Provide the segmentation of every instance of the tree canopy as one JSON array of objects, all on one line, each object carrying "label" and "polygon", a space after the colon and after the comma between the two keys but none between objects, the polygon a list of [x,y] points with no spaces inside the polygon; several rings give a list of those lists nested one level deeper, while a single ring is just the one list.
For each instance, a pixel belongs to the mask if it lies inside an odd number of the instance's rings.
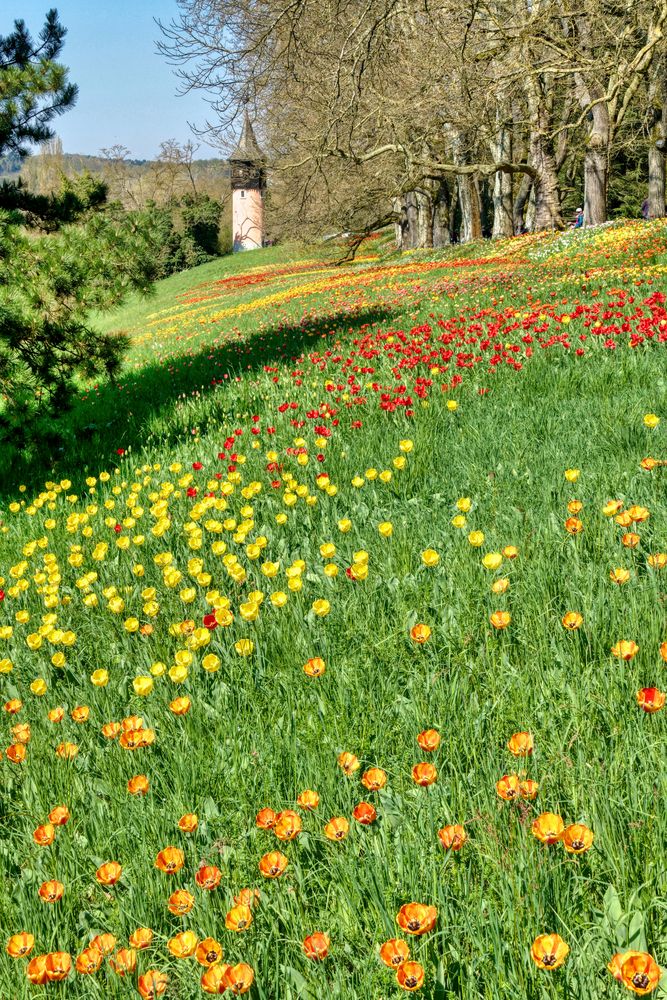
[{"label": "tree canopy", "polygon": [[43,142],[53,137],[54,133],[51,124],[56,117],[62,114],[74,105],[78,92],[76,85],[68,81],[68,69],[57,61],[64,44],[67,29],[59,22],[57,9],[50,9],[37,40],[33,39],[23,20],[15,20],[13,33],[0,37],[0,157],[12,151],[22,156],[28,152],[30,144]]}]

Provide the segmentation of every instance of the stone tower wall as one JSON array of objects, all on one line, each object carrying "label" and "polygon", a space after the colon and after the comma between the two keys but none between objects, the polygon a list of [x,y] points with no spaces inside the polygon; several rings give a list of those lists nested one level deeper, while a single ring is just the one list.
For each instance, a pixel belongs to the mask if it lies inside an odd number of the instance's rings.
[{"label": "stone tower wall", "polygon": [[263,193],[257,189],[234,189],[232,199],[232,227],[234,251],[260,248],[263,243],[264,234],[263,205]]}]

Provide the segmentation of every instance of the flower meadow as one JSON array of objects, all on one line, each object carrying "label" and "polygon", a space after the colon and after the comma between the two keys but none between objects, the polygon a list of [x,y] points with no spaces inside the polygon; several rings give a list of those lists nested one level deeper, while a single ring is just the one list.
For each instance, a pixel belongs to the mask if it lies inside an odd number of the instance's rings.
[{"label": "flower meadow", "polygon": [[7,471],[0,509],[1,918],[0,997],[194,998],[208,995],[391,1000],[413,992],[427,1000],[667,997],[666,736],[667,648],[666,233],[665,225],[624,223],[574,238],[550,235],[396,258],[377,248],[345,268],[271,249],[216,263],[163,283],[157,301],[134,303],[110,322],[134,339],[124,376],[116,386],[84,386],[72,417],[73,439],[47,468]]}]

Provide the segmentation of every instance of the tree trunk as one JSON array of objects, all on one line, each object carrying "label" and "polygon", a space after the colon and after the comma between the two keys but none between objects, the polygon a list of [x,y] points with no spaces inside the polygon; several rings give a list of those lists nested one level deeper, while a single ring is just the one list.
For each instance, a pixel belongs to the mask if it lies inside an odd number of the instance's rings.
[{"label": "tree trunk", "polygon": [[527,174],[523,174],[517,195],[513,207],[513,218],[514,234],[519,235],[528,228],[524,220],[524,213],[525,209],[533,190],[533,178]]},{"label": "tree trunk", "polygon": [[432,212],[432,246],[437,248],[447,245],[451,243],[450,221],[450,195],[446,185],[443,181],[439,187],[434,198]]},{"label": "tree trunk", "polygon": [[666,68],[662,60],[657,60],[656,69],[649,87],[650,110],[653,114],[653,122],[650,134],[648,157],[648,219],[665,217],[666,183],[667,123],[667,81],[664,75]]},{"label": "tree trunk", "polygon": [[593,121],[584,158],[584,226],[592,226],[599,225],[607,221],[607,202],[609,167],[610,121],[606,105],[602,103],[592,108]]},{"label": "tree trunk", "polygon": [[531,195],[534,199],[535,211],[532,227],[536,231],[562,229],[563,223],[560,207],[560,190],[552,134],[552,123],[542,83],[529,74],[526,78],[525,85],[530,117],[530,155],[532,164],[536,171]]},{"label": "tree trunk", "polygon": [[[493,219],[492,238],[500,238],[509,237],[514,234],[514,226],[512,196],[512,175],[498,170],[494,176],[493,189]],[[497,162],[502,161],[511,162],[513,153],[512,146],[512,129],[506,125],[500,125],[495,137],[495,141],[491,143],[492,155]]]},{"label": "tree trunk", "polygon": [[432,198],[429,192],[422,189],[406,192],[399,198],[393,199],[393,208],[399,215],[399,219],[395,226],[397,249],[406,250],[433,246],[433,205]]},{"label": "tree trunk", "polygon": [[461,224],[460,243],[467,243],[479,238],[482,232],[479,193],[473,178],[469,175],[458,175],[457,183],[461,216]]}]

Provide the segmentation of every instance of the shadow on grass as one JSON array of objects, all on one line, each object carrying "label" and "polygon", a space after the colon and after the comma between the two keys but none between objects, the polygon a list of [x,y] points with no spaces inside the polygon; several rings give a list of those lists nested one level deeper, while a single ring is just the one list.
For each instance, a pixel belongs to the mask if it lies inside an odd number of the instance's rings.
[{"label": "shadow on grass", "polygon": [[400,311],[400,307],[376,306],[355,312],[333,311],[304,323],[281,324],[263,329],[261,335],[250,332],[242,339],[212,346],[204,346],[195,354],[176,355],[163,362],[148,363],[135,370],[127,369],[116,385],[107,382],[91,390],[87,398],[77,400],[72,409],[61,421],[61,443],[48,453],[32,457],[4,454],[0,463],[0,499],[15,499],[19,483],[33,489],[42,488],[45,480],[68,478],[76,484],[83,475],[93,475],[116,464],[119,448],[139,451],[151,441],[159,448],[183,441],[183,426],[173,418],[179,399],[198,391],[200,397],[215,393],[216,410],[223,413],[229,387],[236,385],[235,378],[261,372],[265,365],[288,365],[309,350],[323,350],[330,346],[322,338],[339,326],[343,337],[349,338],[364,333],[364,328],[385,321]]}]

